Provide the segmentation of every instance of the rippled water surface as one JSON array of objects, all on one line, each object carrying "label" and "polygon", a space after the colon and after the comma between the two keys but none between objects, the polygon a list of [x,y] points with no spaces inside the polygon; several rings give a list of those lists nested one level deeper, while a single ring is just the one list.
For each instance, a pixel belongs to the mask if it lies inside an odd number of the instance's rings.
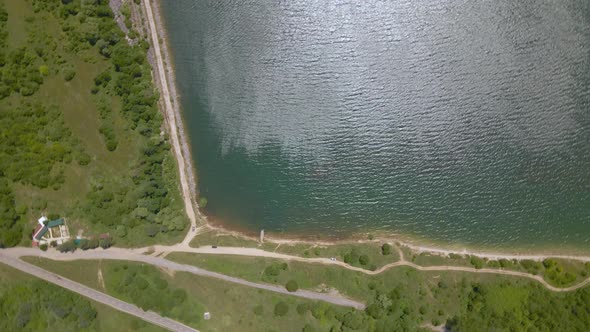
[{"label": "rippled water surface", "polygon": [[590,250],[590,0],[408,1],[311,1],[176,0],[162,2],[187,124],[193,148],[200,193],[208,198],[207,214],[221,222],[241,228],[336,236],[360,230],[386,230],[437,242],[493,247],[573,246]]}]

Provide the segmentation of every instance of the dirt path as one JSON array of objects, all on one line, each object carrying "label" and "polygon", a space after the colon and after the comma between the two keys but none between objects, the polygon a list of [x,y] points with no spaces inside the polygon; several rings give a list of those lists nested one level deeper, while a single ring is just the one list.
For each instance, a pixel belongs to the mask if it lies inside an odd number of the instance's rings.
[{"label": "dirt path", "polygon": [[[411,267],[420,271],[453,271],[486,274],[494,274],[527,278],[540,282],[543,286],[549,290],[557,292],[567,292],[575,290],[585,286],[590,283],[590,277],[581,282],[573,286],[562,288],[556,287],[551,285],[540,276],[534,275],[524,272],[488,268],[478,269],[473,268],[447,265],[433,266],[421,266],[405,260],[403,253],[398,249],[400,256],[400,260],[383,266],[375,271],[368,270],[350,265],[340,261],[333,261],[327,258],[308,258],[267,251],[256,248],[226,247],[220,247],[216,248],[208,247],[204,247],[194,248],[182,245],[177,245],[173,246],[155,246],[156,252],[182,252],[200,254],[227,255],[232,255],[256,257],[263,257],[308,263],[315,263],[329,265],[336,265],[351,270],[369,275],[376,275],[394,267],[405,266]],[[144,252],[140,248],[138,252]]]},{"label": "dirt path", "polygon": [[[163,31],[157,24],[157,19],[154,15],[154,10],[158,10],[157,5],[153,7],[151,0],[143,0],[147,21],[147,26],[155,59],[154,73],[157,77],[161,94],[161,100],[162,110],[168,126],[170,139],[177,162],[180,178],[181,190],[186,212],[191,224],[186,236],[182,243],[186,243],[188,245],[196,233],[193,229],[196,228],[198,210],[192,194],[191,186],[195,186],[194,176],[190,154],[187,144],[188,141],[185,134],[184,127],[175,91],[176,91],[175,83],[173,78],[169,79],[167,72],[173,73],[170,67],[170,59],[167,55],[165,42],[160,46],[158,31]],[[168,60],[165,65],[164,56]],[[177,100],[173,105],[172,100]],[[170,94],[172,90],[174,94]]]},{"label": "dirt path", "polygon": [[78,250],[72,253],[62,254],[55,250],[41,251],[35,248],[28,248],[17,247],[0,250],[0,257],[10,257],[16,259],[25,256],[30,256],[39,257],[62,261],[81,260],[94,260],[101,259],[134,261],[146,263],[172,271],[188,272],[196,275],[209,277],[245,286],[313,300],[319,300],[337,305],[351,307],[361,310],[365,308],[364,303],[349,299],[343,296],[337,296],[329,294],[310,291],[301,289],[294,292],[289,292],[282,286],[251,282],[243,279],[229,276],[215,272],[208,271],[191,265],[177,263],[163,258],[149,255],[143,255],[132,250],[117,248],[111,248],[107,250],[100,249],[84,251]]},{"label": "dirt path", "polygon": [[156,313],[151,311],[145,311],[134,305],[123,301],[53,273],[47,271],[34,265],[24,262],[16,257],[5,254],[5,249],[0,252],[0,262],[26,273],[30,274],[43,280],[52,283],[81,295],[95,301],[99,302],[115,309],[129,314],[151,323],[162,327],[171,331],[194,332],[199,332],[197,330],[171,319],[163,317]]}]

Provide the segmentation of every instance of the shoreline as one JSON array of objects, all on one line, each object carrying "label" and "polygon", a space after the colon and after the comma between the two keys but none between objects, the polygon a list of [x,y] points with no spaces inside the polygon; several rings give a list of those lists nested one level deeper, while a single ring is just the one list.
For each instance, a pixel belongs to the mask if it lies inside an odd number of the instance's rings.
[{"label": "shoreline", "polygon": [[[160,107],[169,131],[170,138],[179,172],[180,187],[184,202],[187,216],[191,224],[182,244],[188,246],[193,238],[197,233],[191,231],[190,227],[203,226],[211,230],[245,238],[257,240],[257,236],[251,236],[258,231],[248,232],[237,226],[228,227],[224,224],[213,223],[200,211],[197,201],[196,172],[192,156],[190,144],[186,133],[183,114],[181,110],[180,99],[176,89],[176,77],[168,43],[168,35],[161,12],[160,1],[156,0],[144,0],[141,7],[143,18],[147,21],[144,25],[152,42],[152,46],[149,51],[153,53],[155,64],[151,62],[154,79],[161,95]],[[326,246],[341,243],[367,243],[376,241],[387,242],[396,242],[418,253],[429,253],[435,255],[447,255],[451,254],[472,255],[492,259],[525,259],[540,260],[550,257],[586,261],[590,261],[590,250],[579,250],[582,254],[572,254],[571,250],[554,252],[538,249],[528,252],[517,247],[500,249],[496,252],[490,252],[480,248],[458,244],[423,244],[428,241],[412,239],[410,235],[405,236],[394,232],[373,231],[369,230],[365,232],[353,232],[349,235],[341,238],[309,240],[300,235],[295,234],[291,236],[267,234],[264,241],[280,244],[305,244]],[[367,234],[375,234],[375,240],[367,240]],[[465,247],[461,249],[453,249],[453,247]]]},{"label": "shoreline", "polygon": [[176,80],[167,43],[166,31],[163,25],[158,1],[154,5],[152,0],[143,0],[141,8],[141,14],[146,22],[144,26],[151,41],[151,46],[148,52],[152,52],[151,62],[153,78],[160,93],[160,100],[159,105],[167,127],[170,141],[178,169],[180,185],[180,191],[184,204],[186,214],[191,224],[186,237],[183,242],[189,242],[190,228],[196,227],[198,221],[204,222],[204,216],[200,213],[196,198],[196,179],[190,146],[187,139],[183,117],[180,107],[179,95],[176,88]]}]

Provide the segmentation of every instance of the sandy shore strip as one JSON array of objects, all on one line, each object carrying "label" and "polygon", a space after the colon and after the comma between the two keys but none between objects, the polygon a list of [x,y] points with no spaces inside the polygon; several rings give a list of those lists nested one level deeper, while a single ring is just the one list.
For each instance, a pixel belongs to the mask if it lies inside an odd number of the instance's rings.
[{"label": "sandy shore strip", "polygon": [[[161,108],[169,130],[170,139],[177,162],[180,176],[181,188],[186,211],[191,223],[191,227],[196,227],[198,222],[211,230],[256,240],[258,238],[207,223],[207,217],[201,213],[196,202],[196,187],[195,174],[189,142],[185,130],[181,112],[179,96],[176,89],[176,82],[168,45],[167,38],[161,15],[158,0],[142,0],[142,13],[145,17],[148,36],[151,40],[153,56],[152,62],[154,77],[161,94]],[[292,238],[281,238],[267,235],[264,241],[280,244],[294,244],[327,245],[342,243],[366,243],[378,241],[385,242],[397,242],[417,253],[428,253],[434,255],[448,256],[449,254],[472,255],[490,259],[542,260],[550,257],[582,261],[586,262],[590,261],[590,256],[580,255],[568,255],[548,252],[541,254],[519,253],[495,253],[473,250],[444,249],[439,247],[416,245],[402,239],[391,237],[384,237],[373,240],[353,240],[315,241]],[[197,234],[190,229],[181,244],[187,246]]]}]

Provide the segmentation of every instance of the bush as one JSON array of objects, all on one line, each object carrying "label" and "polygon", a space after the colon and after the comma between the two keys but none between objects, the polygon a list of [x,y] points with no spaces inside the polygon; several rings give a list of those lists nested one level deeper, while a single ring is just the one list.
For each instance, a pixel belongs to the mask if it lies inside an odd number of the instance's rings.
[{"label": "bush", "polygon": [[48,247],[48,245],[46,244],[42,244],[38,247],[43,251],[47,251]]},{"label": "bush", "polygon": [[88,165],[90,163],[91,159],[90,155],[84,152],[82,152],[78,154],[77,158],[78,160],[78,164],[82,166]]},{"label": "bush", "polygon": [[76,73],[76,71],[72,68],[68,68],[64,70],[63,73],[65,81],[70,81],[75,77]]},{"label": "bush", "polygon": [[88,248],[91,249],[95,249],[99,247],[99,240],[97,238],[93,238],[88,241]]},{"label": "bush", "polygon": [[91,247],[89,247],[89,241],[87,239],[83,239],[81,240],[80,241],[78,247],[83,250],[87,250]]},{"label": "bush", "polygon": [[391,245],[387,243],[384,243],[381,248],[382,252],[382,255],[390,255],[391,253]]},{"label": "bush", "polygon": [[110,238],[104,238],[99,241],[99,246],[104,249],[108,249],[112,244],[112,242]]},{"label": "bush", "polygon": [[359,258],[359,263],[364,266],[367,266],[365,265],[369,264],[369,258],[368,256],[363,254]]},{"label": "bush", "polygon": [[308,324],[306,324],[302,330],[302,332],[314,332],[314,330],[312,326]]},{"label": "bush", "polygon": [[306,313],[309,309],[309,305],[306,303],[300,303],[302,304],[298,304],[296,308],[298,314],[302,315]]},{"label": "bush", "polygon": [[201,208],[205,208],[207,206],[208,202],[207,198],[203,196],[199,198],[198,202],[198,206]]},{"label": "bush", "polygon": [[297,282],[294,280],[289,280],[286,284],[286,288],[289,292],[293,292],[297,291],[299,287],[298,286]]},{"label": "bush", "polygon": [[479,257],[475,256],[471,256],[470,259],[470,264],[474,266],[476,269],[480,269],[482,268],[484,264],[484,260]]},{"label": "bush", "polygon": [[288,313],[289,309],[289,307],[286,303],[281,301],[275,305],[274,311],[274,315],[278,317],[284,316]]},{"label": "bush", "polygon": [[67,252],[73,252],[76,250],[76,246],[73,240],[70,240],[58,246],[57,249],[59,251],[62,253]]}]

